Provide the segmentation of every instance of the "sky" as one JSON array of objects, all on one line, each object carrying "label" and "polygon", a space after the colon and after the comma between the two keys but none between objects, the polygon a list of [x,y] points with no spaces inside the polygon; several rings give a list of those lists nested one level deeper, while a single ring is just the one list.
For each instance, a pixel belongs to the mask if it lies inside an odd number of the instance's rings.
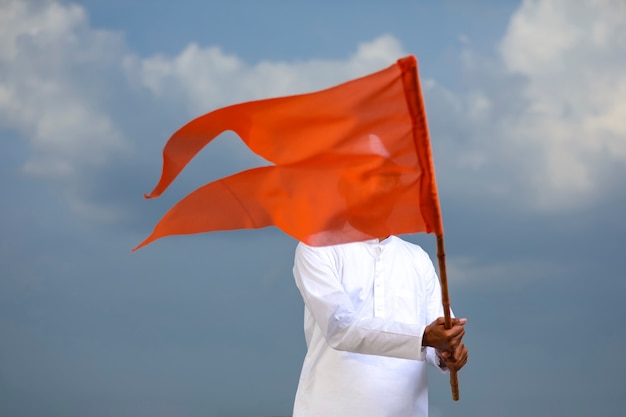
[{"label": "sky", "polygon": [[[388,67],[401,56],[416,55],[424,91],[445,230],[450,294],[455,314],[468,318],[466,341],[471,360],[459,374],[461,401],[452,402],[447,377],[430,373],[430,413],[432,417],[622,416],[626,403],[624,347],[626,245],[626,2],[620,0],[444,1],[321,1],[0,0],[0,371],[0,415],[10,417],[229,417],[290,416],[305,345],[302,327],[303,304],[291,274],[296,241],[274,228],[169,237],[131,254],[169,207],[194,189],[210,181],[263,163],[232,134],[225,133],[199,154],[159,200],[143,200],[160,175],[162,147],[172,133],[190,119],[222,106],[249,100],[314,91]],[[418,234],[403,237],[424,247],[435,260],[435,236]]]}]

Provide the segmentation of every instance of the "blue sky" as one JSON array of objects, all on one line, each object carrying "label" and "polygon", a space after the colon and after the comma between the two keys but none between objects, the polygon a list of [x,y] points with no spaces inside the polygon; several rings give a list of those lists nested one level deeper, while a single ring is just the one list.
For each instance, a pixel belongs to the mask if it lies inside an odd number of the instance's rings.
[{"label": "blue sky", "polygon": [[[203,183],[261,163],[231,133],[222,136],[193,161],[161,199],[146,201],[141,197],[158,181],[163,143],[182,124],[217,107],[247,100],[318,90],[386,67],[408,53],[418,58],[427,107],[445,227],[451,298],[456,315],[466,316],[470,362],[460,374],[461,402],[451,402],[447,378],[431,374],[431,416],[622,416],[626,401],[621,352],[624,345],[626,203],[626,5],[621,0],[455,1],[244,1],[0,0],[0,414],[4,416],[191,416],[274,416],[290,414],[305,346],[302,331],[302,303],[290,273],[296,241],[273,229],[165,238],[135,253],[129,253],[173,203]],[[422,245],[435,258],[433,235],[410,235],[405,238]]]}]

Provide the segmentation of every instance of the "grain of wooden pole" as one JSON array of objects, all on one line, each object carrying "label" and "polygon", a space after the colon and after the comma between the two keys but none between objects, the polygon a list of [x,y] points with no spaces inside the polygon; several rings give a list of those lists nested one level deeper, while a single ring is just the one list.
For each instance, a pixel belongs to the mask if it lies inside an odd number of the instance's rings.
[{"label": "grain of wooden pole", "polygon": [[[447,276],[445,258],[444,242],[443,235],[437,235],[437,254],[442,295],[442,301],[444,313],[444,320],[445,318],[444,326],[447,330],[451,328],[451,318],[450,301],[448,289]],[[452,394],[452,398],[455,402],[459,400],[459,392],[457,371],[451,369],[450,374],[450,382]]]}]

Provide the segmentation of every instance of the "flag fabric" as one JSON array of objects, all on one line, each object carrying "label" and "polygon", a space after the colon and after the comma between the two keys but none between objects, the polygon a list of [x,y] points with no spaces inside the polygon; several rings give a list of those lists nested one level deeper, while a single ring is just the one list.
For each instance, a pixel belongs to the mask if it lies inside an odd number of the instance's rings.
[{"label": "flag fabric", "polygon": [[407,56],[388,68],[319,92],[242,103],[218,109],[193,120],[175,132],[164,147],[162,176],[155,188],[146,198],[159,197],[194,156],[223,131],[234,131],[251,150],[273,164],[244,171],[206,184],[184,198],[166,213],[149,235],[135,250],[165,236],[237,229],[250,229],[275,226],[296,239],[313,246],[320,246],[366,240],[396,234],[424,232],[442,235],[443,231],[426,117],[415,57]]}]

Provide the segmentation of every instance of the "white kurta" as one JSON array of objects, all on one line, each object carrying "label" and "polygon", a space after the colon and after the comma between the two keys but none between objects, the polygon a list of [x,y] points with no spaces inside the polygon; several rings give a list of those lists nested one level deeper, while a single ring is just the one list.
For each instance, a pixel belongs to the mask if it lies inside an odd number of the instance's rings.
[{"label": "white kurta", "polygon": [[295,280],[305,303],[304,329],[308,350],[304,361],[294,405],[293,417],[424,417],[428,415],[427,373],[425,363],[440,364],[433,348],[422,349],[422,337],[425,327],[442,314],[440,285],[430,258],[420,247],[393,236],[383,241],[373,240],[326,247],[310,247],[300,242],[296,250],[294,270]]}]

